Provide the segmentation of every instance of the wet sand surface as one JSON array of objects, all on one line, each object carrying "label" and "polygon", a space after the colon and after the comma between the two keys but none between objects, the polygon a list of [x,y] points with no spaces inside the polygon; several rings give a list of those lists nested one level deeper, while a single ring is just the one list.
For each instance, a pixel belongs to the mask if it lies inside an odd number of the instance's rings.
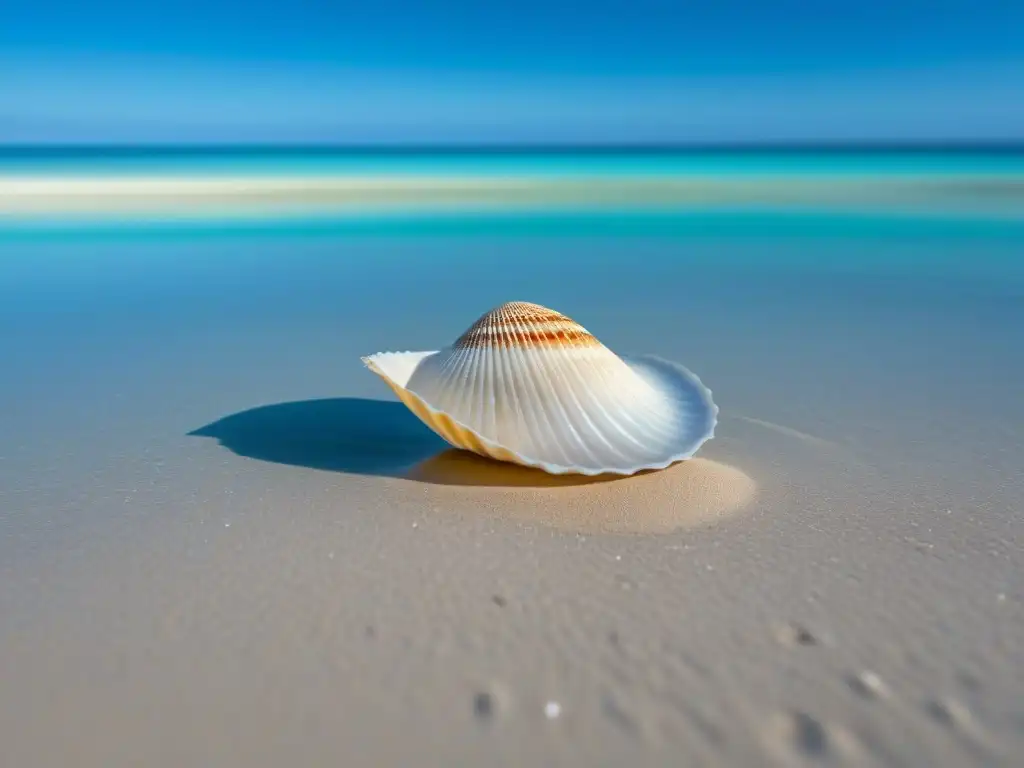
[{"label": "wet sand surface", "polygon": [[[843,250],[841,242],[709,242],[630,238],[603,244],[568,237],[491,242],[478,238],[237,240],[17,245],[22,258],[0,267],[3,423],[0,444],[0,753],[4,765],[619,765],[1008,765],[1024,748],[1024,618],[1020,537],[1024,409],[1018,397],[1024,296],[1012,280],[913,279],[910,258],[885,273],[739,269],[773,247],[807,263],[810,253]],[[430,349],[451,341],[483,311],[511,299],[536,301],[570,314],[615,350],[656,353],[691,367],[711,387],[722,410],[718,432],[693,461],[620,481],[565,481],[447,450],[359,362],[360,355],[387,349]],[[1011,254],[1013,243],[971,241],[961,253]]]}]

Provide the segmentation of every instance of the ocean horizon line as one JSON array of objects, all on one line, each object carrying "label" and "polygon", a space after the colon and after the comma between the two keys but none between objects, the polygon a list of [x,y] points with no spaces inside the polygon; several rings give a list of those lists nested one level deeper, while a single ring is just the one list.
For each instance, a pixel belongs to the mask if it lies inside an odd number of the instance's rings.
[{"label": "ocean horizon line", "polygon": [[837,141],[774,141],[629,143],[601,142],[525,142],[521,143],[485,142],[446,143],[242,142],[24,142],[0,143],[0,156],[19,156],[56,157],[76,155],[221,155],[244,154],[304,155],[317,154],[407,155],[426,154],[440,155],[593,154],[763,154],[780,153],[891,154],[943,153],[954,154],[1024,154],[1024,138],[1003,140]]}]

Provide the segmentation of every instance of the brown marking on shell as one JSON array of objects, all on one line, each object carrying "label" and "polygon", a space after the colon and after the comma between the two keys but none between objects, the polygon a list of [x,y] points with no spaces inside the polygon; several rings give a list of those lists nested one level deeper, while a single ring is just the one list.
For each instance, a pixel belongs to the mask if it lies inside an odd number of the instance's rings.
[{"label": "brown marking on shell", "polygon": [[454,344],[454,348],[469,348],[493,346],[506,348],[514,346],[525,347],[567,346],[576,347],[587,347],[600,346],[600,342],[584,328],[570,318],[560,313],[536,304],[525,302],[508,302],[482,315]]}]

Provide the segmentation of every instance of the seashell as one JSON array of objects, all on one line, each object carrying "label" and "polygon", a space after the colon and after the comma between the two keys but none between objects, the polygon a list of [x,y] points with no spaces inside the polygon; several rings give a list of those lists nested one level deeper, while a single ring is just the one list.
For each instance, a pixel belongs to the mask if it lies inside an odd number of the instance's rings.
[{"label": "seashell", "polygon": [[449,444],[491,458],[537,468],[553,474],[630,475],[642,470],[661,469],[692,456],[714,434],[718,411],[707,388],[686,368],[653,356],[618,356],[568,316],[536,304],[512,301],[485,313],[449,347],[436,351],[378,353],[361,359],[371,371],[381,376],[408,408]]}]

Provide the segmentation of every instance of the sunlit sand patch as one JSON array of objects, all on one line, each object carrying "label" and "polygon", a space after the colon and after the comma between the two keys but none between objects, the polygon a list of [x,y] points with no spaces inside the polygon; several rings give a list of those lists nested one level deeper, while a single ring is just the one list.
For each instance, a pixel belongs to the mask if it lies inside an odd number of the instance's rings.
[{"label": "sunlit sand patch", "polygon": [[620,533],[661,533],[713,524],[747,507],[755,498],[758,484],[741,469],[709,459],[692,458],[663,470],[638,473],[630,477],[606,476],[552,475],[533,469],[487,459],[453,448],[419,463],[406,474],[407,479],[434,485],[439,504],[457,508],[471,507],[506,520],[533,525],[542,525],[566,531]]}]

